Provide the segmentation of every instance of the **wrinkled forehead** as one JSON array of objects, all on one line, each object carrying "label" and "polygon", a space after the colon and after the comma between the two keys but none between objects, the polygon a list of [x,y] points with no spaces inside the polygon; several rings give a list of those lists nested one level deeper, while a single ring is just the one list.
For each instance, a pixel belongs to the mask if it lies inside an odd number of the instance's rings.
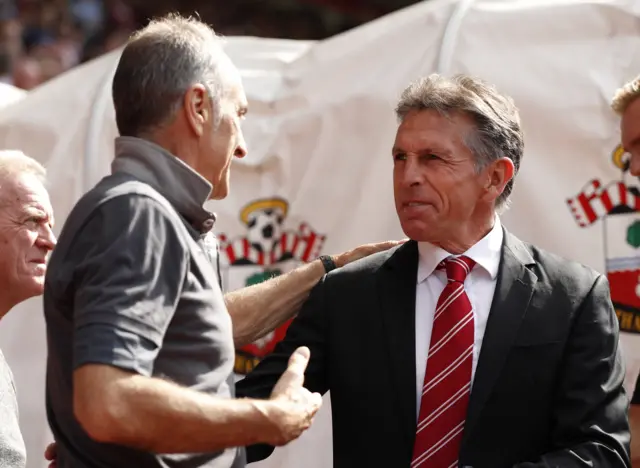
[{"label": "wrinkled forehead", "polygon": [[6,207],[12,207],[23,210],[29,208],[41,211],[49,217],[53,217],[53,212],[48,192],[42,181],[37,176],[30,174],[23,174],[16,176],[6,177],[0,178],[0,203]]},{"label": "wrinkled forehead", "polygon": [[436,110],[429,109],[425,110],[411,110],[400,123],[397,130],[394,148],[406,151],[417,151],[423,149],[434,149],[438,148],[452,151],[457,146],[464,145],[464,141],[476,130],[475,123],[471,117],[461,112],[452,112],[445,114]]}]

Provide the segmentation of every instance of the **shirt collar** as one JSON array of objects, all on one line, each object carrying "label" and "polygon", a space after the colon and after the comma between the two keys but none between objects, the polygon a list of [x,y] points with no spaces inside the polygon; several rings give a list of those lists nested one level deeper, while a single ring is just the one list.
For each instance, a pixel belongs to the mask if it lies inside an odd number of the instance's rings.
[{"label": "shirt collar", "polygon": [[[492,279],[496,278],[500,261],[503,238],[504,235],[499,217],[496,214],[494,225],[492,230],[463,254],[473,260],[486,271],[488,272]],[[433,273],[439,263],[451,255],[450,253],[443,249],[427,242],[418,242],[419,260],[417,282],[421,283]]]},{"label": "shirt collar", "polygon": [[210,231],[214,226],[216,215],[208,211],[203,206],[208,199],[212,190],[212,185],[185,163],[163,148],[149,141],[133,137],[117,137],[115,141],[115,157],[111,166],[113,173],[120,172],[126,173],[151,186],[169,201],[179,213],[191,223],[193,227],[203,233]]}]

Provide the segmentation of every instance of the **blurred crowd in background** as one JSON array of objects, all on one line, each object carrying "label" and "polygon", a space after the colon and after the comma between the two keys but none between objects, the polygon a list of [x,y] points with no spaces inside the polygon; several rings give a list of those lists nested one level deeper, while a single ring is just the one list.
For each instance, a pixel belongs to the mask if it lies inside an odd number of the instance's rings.
[{"label": "blurred crowd in background", "polygon": [[195,12],[221,34],[227,36],[238,35],[298,39],[322,39],[335,35],[417,1],[413,0],[102,0],[0,0],[0,81],[27,90],[31,89],[73,67],[119,47],[125,42],[132,31],[145,24],[151,17],[173,11],[191,14]]}]

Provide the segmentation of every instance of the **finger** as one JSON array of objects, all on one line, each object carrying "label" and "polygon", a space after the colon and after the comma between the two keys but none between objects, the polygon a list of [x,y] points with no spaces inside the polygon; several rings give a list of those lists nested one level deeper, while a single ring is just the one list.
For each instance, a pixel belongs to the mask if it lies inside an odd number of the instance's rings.
[{"label": "finger", "polygon": [[306,347],[300,347],[294,351],[289,359],[288,367],[277,382],[272,392],[272,396],[276,397],[288,393],[289,390],[293,388],[302,388],[304,381],[304,373],[310,357],[310,350]]},{"label": "finger", "polygon": [[322,395],[320,393],[314,392],[312,395],[313,400],[312,400],[319,410],[323,403]]},{"label": "finger", "polygon": [[55,458],[56,454],[56,445],[55,443],[51,443],[46,447],[44,455],[47,460],[52,460]]},{"label": "finger", "polygon": [[308,394],[307,400],[311,413],[311,415],[315,415],[315,413],[319,410],[323,403],[322,396],[318,393],[313,393],[309,395]]},{"label": "finger", "polygon": [[287,371],[298,376],[303,377],[310,358],[310,351],[308,347],[303,346],[298,348],[294,351],[289,359]]},{"label": "finger", "polygon": [[372,253],[380,251],[384,251],[394,247],[396,247],[406,242],[406,240],[395,240],[391,241],[386,241],[370,245],[370,251],[371,249]]},{"label": "finger", "polygon": [[399,245],[401,245],[405,243],[410,239],[406,238],[405,239],[388,241],[381,243],[386,247],[390,248],[395,247]]}]

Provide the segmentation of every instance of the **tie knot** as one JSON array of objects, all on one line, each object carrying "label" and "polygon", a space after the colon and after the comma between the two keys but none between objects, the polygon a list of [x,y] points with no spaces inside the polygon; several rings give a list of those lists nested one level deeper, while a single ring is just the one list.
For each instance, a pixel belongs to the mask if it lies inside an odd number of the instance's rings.
[{"label": "tie knot", "polygon": [[465,256],[461,256],[457,257],[449,257],[441,262],[436,269],[445,270],[447,274],[447,278],[452,281],[463,283],[469,273],[475,265],[475,261]]}]

